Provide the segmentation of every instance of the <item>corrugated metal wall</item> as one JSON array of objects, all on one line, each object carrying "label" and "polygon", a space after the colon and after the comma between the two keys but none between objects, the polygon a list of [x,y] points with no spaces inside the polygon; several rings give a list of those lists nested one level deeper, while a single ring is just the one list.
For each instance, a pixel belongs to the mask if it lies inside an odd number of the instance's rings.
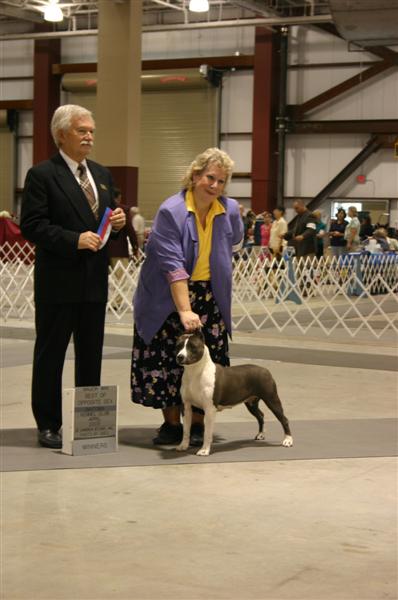
[{"label": "corrugated metal wall", "polygon": [[[143,92],[142,97],[141,151],[141,163],[139,167],[139,186],[138,199],[142,214],[147,219],[152,219],[163,200],[181,189],[181,181],[187,168],[196,155],[208,147],[217,145],[217,90],[209,86],[199,89],[157,91]],[[95,116],[96,95],[92,92],[70,92],[68,96],[68,102],[79,104],[91,110]],[[95,145],[91,157],[95,161]]]},{"label": "corrugated metal wall", "polygon": [[146,219],[152,219],[162,200],[181,189],[181,180],[188,166],[196,155],[208,147],[216,145],[217,129],[217,91],[211,88],[201,90],[155,92],[143,93],[142,111],[141,167],[139,171],[139,204]]}]

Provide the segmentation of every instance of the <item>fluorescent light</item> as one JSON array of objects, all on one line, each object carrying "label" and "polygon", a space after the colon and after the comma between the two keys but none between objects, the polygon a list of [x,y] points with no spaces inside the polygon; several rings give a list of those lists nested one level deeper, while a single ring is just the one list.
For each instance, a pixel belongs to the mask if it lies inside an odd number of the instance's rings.
[{"label": "fluorescent light", "polygon": [[194,12],[205,12],[209,11],[209,4],[208,0],[190,0],[189,5],[189,11]]},{"label": "fluorescent light", "polygon": [[61,9],[57,4],[58,0],[49,0],[49,4],[44,8],[44,20],[51,22],[58,22],[62,21],[64,16]]}]

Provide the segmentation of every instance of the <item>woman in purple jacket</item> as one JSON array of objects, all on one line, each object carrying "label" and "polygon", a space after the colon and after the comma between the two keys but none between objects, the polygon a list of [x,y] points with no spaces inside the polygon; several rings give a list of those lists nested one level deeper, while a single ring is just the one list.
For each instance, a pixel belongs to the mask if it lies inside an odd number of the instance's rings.
[{"label": "woman in purple jacket", "polygon": [[[183,436],[180,421],[181,398],[180,391],[182,368],[176,363],[175,346],[177,337],[185,331],[190,332],[201,327],[213,360],[221,365],[229,365],[228,336],[231,332],[232,253],[240,249],[243,237],[243,225],[237,201],[221,195],[232,175],[233,162],[227,154],[217,148],[210,148],[195,158],[189,168],[183,183],[183,190],[163,202],[156,216],[146,248],[146,254],[134,299],[134,332],[131,381],[132,401],[149,407],[163,409],[164,422],[153,441],[157,445],[178,444]],[[198,410],[194,415],[191,436],[191,445],[201,445],[203,434],[203,413]]]}]

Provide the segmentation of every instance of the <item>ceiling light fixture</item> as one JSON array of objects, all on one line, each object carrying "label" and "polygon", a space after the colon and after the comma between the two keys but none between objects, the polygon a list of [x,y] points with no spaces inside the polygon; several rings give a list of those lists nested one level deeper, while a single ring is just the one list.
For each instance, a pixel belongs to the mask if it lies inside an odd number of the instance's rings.
[{"label": "ceiling light fixture", "polygon": [[49,0],[49,4],[44,8],[44,20],[51,22],[61,22],[64,17],[63,13],[61,9],[58,5],[58,0]]},{"label": "ceiling light fixture", "polygon": [[209,10],[209,1],[207,0],[190,0],[189,5],[189,11],[194,12],[199,12],[197,13],[204,12],[208,12]]}]

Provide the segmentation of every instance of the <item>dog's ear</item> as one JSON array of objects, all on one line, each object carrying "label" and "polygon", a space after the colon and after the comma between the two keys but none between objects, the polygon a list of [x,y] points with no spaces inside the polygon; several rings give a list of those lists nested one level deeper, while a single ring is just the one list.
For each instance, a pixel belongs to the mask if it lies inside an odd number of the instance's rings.
[{"label": "dog's ear", "polygon": [[199,328],[194,331],[196,332],[194,332],[197,337],[203,341],[204,341],[204,335],[201,328]]}]

